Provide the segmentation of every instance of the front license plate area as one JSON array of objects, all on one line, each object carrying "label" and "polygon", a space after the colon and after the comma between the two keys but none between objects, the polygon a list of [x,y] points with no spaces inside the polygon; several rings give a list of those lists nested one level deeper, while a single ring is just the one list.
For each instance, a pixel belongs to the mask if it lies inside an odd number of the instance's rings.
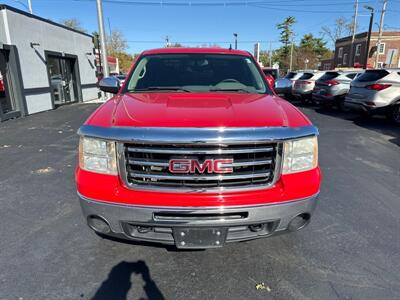
[{"label": "front license plate area", "polygon": [[179,248],[193,249],[200,248],[211,248],[222,247],[226,241],[227,228],[174,228],[173,233],[175,241],[176,247]]}]

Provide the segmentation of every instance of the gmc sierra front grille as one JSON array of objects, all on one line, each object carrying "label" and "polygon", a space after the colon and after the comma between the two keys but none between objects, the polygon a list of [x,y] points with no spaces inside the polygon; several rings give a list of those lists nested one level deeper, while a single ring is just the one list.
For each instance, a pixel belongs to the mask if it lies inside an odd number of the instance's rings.
[{"label": "gmc sierra front grille", "polygon": [[[240,189],[248,189],[265,187],[271,185],[278,176],[282,144],[278,143],[217,145],[204,144],[188,145],[130,144],[123,144],[123,160],[119,167],[123,168],[123,176],[128,186],[138,189],[165,189],[178,191],[187,190]],[[205,161],[223,159],[234,160],[228,166],[232,172],[219,174],[207,170],[203,172],[181,173],[174,173],[170,171],[169,162],[174,159],[179,160],[186,159],[195,160],[201,164]]]}]

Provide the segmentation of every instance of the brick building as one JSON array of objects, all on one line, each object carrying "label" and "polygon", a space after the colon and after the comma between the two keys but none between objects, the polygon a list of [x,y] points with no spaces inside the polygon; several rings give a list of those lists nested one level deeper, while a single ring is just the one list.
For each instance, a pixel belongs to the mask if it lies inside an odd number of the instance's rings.
[{"label": "brick building", "polygon": [[[368,67],[382,68],[383,67],[400,67],[400,32],[383,32],[380,45],[377,47],[378,38],[379,32],[372,32],[369,50],[368,61]],[[351,44],[352,37],[350,36],[338,39],[335,44],[334,67],[338,68],[341,67],[362,67],[364,63],[368,33],[366,32],[356,34],[353,46],[353,56],[351,57]],[[379,57],[378,65],[375,67],[375,60],[378,47]],[[388,55],[391,55],[392,59],[391,65],[386,65]]]},{"label": "brick building", "polygon": [[325,70],[323,71],[330,70],[334,69],[333,65],[334,61],[334,59],[332,58],[328,58],[330,59],[321,59],[319,63],[318,69],[321,70]]}]

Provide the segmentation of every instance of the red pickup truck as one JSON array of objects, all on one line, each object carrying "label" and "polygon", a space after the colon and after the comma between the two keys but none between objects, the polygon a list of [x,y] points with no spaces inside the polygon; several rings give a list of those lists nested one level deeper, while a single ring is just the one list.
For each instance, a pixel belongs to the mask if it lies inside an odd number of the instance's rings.
[{"label": "red pickup truck", "polygon": [[226,243],[254,239],[297,230],[307,225],[314,210],[319,192],[321,175],[318,161],[317,128],[297,109],[286,101],[276,96],[253,57],[248,52],[228,49],[182,48],[166,48],[143,52],[136,60],[122,88],[115,78],[104,78],[99,85],[103,91],[116,95],[99,107],[80,128],[79,164],[76,170],[76,183],[81,206],[89,227],[102,236],[175,245],[179,248],[203,248],[220,247]]}]

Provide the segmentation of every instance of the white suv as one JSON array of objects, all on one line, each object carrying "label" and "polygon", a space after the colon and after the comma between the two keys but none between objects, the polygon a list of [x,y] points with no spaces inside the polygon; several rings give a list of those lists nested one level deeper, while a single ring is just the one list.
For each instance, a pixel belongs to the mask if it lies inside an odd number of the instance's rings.
[{"label": "white suv", "polygon": [[398,124],[400,124],[400,69],[377,69],[373,70],[368,70],[357,78],[352,81],[350,90],[345,99],[345,106],[351,109],[354,109],[365,112],[369,114],[385,114],[393,121]]}]

